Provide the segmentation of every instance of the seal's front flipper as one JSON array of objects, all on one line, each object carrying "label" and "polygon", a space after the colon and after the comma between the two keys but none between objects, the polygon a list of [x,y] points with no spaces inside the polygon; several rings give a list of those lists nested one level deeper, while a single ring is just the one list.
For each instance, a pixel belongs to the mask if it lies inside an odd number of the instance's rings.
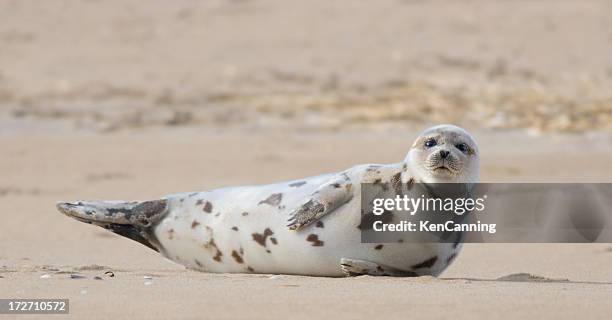
[{"label": "seal's front flipper", "polygon": [[167,211],[167,200],[154,200],[152,201],[137,202],[113,201],[93,201],[59,202],[56,207],[61,212],[79,221],[100,226],[113,232],[139,242],[159,252],[160,246],[150,229],[164,217]]},{"label": "seal's front flipper", "polygon": [[414,272],[401,270],[378,264],[373,262],[362,260],[354,259],[342,258],[340,262],[342,270],[346,276],[357,276],[362,275],[381,276],[404,277],[415,277],[419,275]]},{"label": "seal's front flipper", "polygon": [[350,179],[347,174],[342,173],[322,185],[312,194],[308,198],[306,202],[291,212],[287,227],[291,230],[299,230],[311,224],[319,219],[323,216],[333,211],[347,202],[352,198],[352,184]]}]

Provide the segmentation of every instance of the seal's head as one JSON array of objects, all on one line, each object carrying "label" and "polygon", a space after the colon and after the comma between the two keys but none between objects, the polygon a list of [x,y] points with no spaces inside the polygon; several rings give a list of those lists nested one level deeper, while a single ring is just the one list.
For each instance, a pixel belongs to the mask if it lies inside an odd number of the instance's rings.
[{"label": "seal's head", "polygon": [[423,182],[428,183],[443,183],[447,182],[462,183],[477,183],[479,176],[479,152],[476,143],[470,134],[463,129],[453,125],[444,124],[432,127],[427,129],[421,133],[412,146],[405,160],[412,173]]}]

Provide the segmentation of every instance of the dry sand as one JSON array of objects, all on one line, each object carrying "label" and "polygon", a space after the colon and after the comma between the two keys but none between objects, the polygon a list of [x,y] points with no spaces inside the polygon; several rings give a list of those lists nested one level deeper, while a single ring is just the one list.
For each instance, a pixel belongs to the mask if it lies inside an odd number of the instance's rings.
[{"label": "dry sand", "polygon": [[[85,225],[63,216],[54,210],[54,201],[61,199],[94,198],[152,199],[169,192],[197,190],[244,183],[262,183],[294,178],[347,167],[355,163],[388,162],[401,160],[415,133],[371,134],[358,133],[294,134],[243,132],[213,132],[202,130],[174,130],[176,131],[73,136],[7,136],[0,138],[2,183],[0,187],[0,208],[3,218],[0,239],[0,297],[66,297],[71,299],[71,315],[89,318],[297,318],[330,317],[342,319],[373,317],[404,318],[414,314],[424,318],[474,318],[534,316],[547,319],[574,318],[587,315],[606,319],[610,312],[609,300],[612,295],[611,245],[529,244],[469,244],[442,278],[395,279],[368,277],[338,279],[285,276],[274,278],[264,275],[221,275],[192,272],[165,260],[149,249],[96,227]],[[612,174],[604,165],[612,161],[609,139],[578,139],[585,145],[576,152],[567,147],[576,144],[576,137],[550,139],[484,132],[475,134],[483,151],[483,181],[610,181]],[[549,282],[527,276],[511,276],[518,273],[568,281]],[[85,275],[87,279],[70,279],[70,272]],[[144,275],[152,275],[151,285],[145,285]],[[116,277],[110,278],[103,273],[111,269]],[[494,280],[509,275],[512,282]],[[511,137],[509,144],[497,142]],[[40,279],[46,273],[52,278]]]},{"label": "dry sand", "polygon": [[[432,123],[453,122],[472,130],[480,144],[483,182],[610,182],[612,157],[612,1],[432,1],[384,0],[375,2],[238,0],[229,1],[4,1],[0,2],[0,298],[70,298],[72,318],[102,319],[169,318],[253,319],[261,318],[346,319],[365,318],[542,319],[609,318],[612,311],[612,245],[536,244],[469,244],[443,276],[401,279],[365,277],[339,279],[287,276],[204,274],[185,270],[139,244],[67,218],[54,210],[55,201],[88,198],[111,199],[150,199],[169,193],[234,185],[271,182],[338,170],[359,163],[400,161],[408,149],[417,131]],[[71,280],[70,273],[86,276]]]}]

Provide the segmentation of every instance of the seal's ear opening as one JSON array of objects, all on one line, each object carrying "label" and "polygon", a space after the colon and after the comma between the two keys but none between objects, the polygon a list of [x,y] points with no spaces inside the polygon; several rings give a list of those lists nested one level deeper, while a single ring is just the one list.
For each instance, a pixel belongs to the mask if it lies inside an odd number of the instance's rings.
[{"label": "seal's ear opening", "polygon": [[156,251],[160,251],[160,246],[151,229],[165,216],[167,209],[167,199],[156,200],[140,202],[136,201],[91,201],[61,202],[57,203],[57,209],[61,212],[70,217],[82,222],[99,226],[118,234],[138,242]]}]

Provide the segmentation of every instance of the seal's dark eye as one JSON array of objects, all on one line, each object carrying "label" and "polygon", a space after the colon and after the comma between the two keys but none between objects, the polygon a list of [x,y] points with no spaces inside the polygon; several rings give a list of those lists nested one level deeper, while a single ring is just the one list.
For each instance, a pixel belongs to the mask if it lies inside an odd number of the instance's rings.
[{"label": "seal's dark eye", "polygon": [[461,151],[465,153],[466,152],[467,152],[469,148],[468,148],[467,144],[463,143],[458,143],[460,144],[456,144],[455,147]]},{"label": "seal's dark eye", "polygon": [[435,139],[429,139],[425,141],[425,144],[424,142],[425,147],[430,148],[436,145],[437,145],[437,143]]}]

